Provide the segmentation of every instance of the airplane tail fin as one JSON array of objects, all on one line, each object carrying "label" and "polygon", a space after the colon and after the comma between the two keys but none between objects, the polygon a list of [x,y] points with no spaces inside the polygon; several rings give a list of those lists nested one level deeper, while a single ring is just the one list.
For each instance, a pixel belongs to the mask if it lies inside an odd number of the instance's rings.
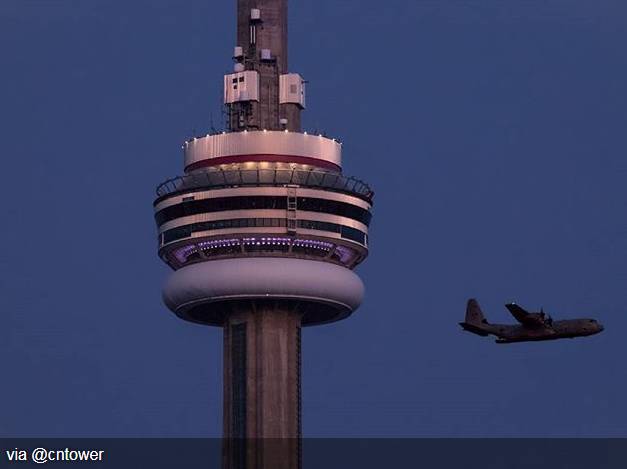
[{"label": "airplane tail fin", "polygon": [[468,324],[477,325],[486,324],[488,323],[478,303],[475,299],[468,300],[466,312],[465,321]]},{"label": "airplane tail fin", "polygon": [[485,327],[488,323],[478,303],[475,299],[469,299],[467,306],[465,321],[458,324],[465,330],[481,336],[488,336],[489,334]]}]

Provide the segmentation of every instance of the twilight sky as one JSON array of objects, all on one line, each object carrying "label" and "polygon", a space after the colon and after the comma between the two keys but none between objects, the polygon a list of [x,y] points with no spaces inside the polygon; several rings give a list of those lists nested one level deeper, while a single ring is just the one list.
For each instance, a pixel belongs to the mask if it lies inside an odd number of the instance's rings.
[{"label": "twilight sky", "polygon": [[[303,331],[303,408],[304,436],[627,436],[627,342],[627,92],[627,6],[623,0],[316,0],[290,0],[290,69],[309,79],[305,129],[319,129],[344,141],[344,172],[369,182],[376,191],[370,258],[358,269],[368,288],[365,303],[348,321]],[[157,258],[152,205],[155,185],[182,172],[181,141],[220,123],[222,75],[230,70],[235,34],[235,0],[1,0],[0,5],[0,218],[0,369],[0,436],[219,436],[221,432],[221,331],[179,321],[161,302],[160,289],[169,269]],[[504,346],[459,331],[467,297],[477,296],[491,321],[511,321],[501,304],[513,299],[533,310],[542,307],[556,317],[596,316],[606,327],[604,334],[586,339]]]}]

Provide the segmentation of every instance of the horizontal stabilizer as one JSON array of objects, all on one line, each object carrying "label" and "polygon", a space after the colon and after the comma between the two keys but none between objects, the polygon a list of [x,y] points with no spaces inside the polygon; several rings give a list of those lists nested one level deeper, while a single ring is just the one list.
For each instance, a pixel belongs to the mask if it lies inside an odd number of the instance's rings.
[{"label": "horizontal stabilizer", "polygon": [[464,330],[484,337],[489,335],[488,333],[479,326],[465,322],[458,323]]}]

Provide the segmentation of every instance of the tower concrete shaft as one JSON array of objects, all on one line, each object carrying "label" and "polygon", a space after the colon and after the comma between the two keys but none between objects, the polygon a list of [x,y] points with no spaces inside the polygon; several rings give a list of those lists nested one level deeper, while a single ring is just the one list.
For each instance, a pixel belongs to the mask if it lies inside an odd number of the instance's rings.
[{"label": "tower concrete shaft", "polygon": [[[280,75],[288,72],[288,41],[287,0],[237,0],[237,44],[244,49],[244,56],[249,62],[254,62],[261,58],[257,55],[264,49],[271,51],[273,61],[276,65],[276,70]],[[259,18],[255,17],[255,11],[259,11]]]},{"label": "tower concrete shaft", "polygon": [[300,338],[301,314],[271,302],[264,304],[256,302],[238,312],[231,313],[224,327],[224,469],[250,468],[294,469],[300,467],[301,407],[300,394]]}]

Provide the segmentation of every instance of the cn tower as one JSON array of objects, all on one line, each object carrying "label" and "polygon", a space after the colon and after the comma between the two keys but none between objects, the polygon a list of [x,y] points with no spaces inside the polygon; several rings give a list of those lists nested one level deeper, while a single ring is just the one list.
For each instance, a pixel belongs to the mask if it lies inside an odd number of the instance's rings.
[{"label": "cn tower", "polygon": [[[199,136],[183,143],[184,174],[158,185],[154,207],[158,233],[159,255],[173,270],[162,289],[165,303],[179,318],[224,329],[224,436],[223,459],[225,468],[300,468],[301,413],[301,327],[327,324],[347,318],[361,303],[365,287],[353,270],[368,256],[368,226],[370,222],[373,193],[366,183],[342,173],[342,143],[327,136],[301,131],[301,113],[305,108],[305,79],[288,68],[287,0],[237,0],[237,35],[233,53],[234,69],[224,77],[225,131]],[[275,439],[283,442],[281,451],[261,451],[257,442]]]}]

